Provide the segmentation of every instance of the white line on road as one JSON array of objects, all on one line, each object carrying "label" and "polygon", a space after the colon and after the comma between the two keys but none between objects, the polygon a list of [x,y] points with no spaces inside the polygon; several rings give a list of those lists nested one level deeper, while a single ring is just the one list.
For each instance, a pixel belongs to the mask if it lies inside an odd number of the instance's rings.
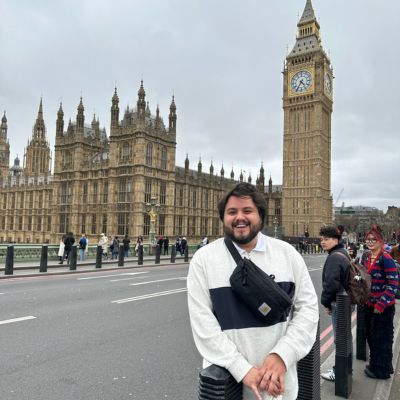
[{"label": "white line on road", "polygon": [[150,271],[146,271],[142,272],[128,273],[117,274],[113,274],[101,276],[94,276],[77,278],[77,280],[87,280],[92,279],[107,278],[119,276],[133,275],[144,274],[148,273]]},{"label": "white line on road", "polygon": [[17,322],[28,320],[35,319],[37,318],[33,316],[27,316],[25,317],[16,318],[7,320],[0,321],[0,325],[12,323]]},{"label": "white line on road", "polygon": [[176,280],[185,280],[188,278],[184,277],[178,277],[176,278],[169,278],[157,280],[150,281],[144,282],[142,282],[130,284],[131,286],[135,286],[148,284],[162,282]]},{"label": "white line on road", "polygon": [[324,267],[319,267],[321,268],[308,269],[309,272],[317,271],[322,269]]},{"label": "white line on road", "polygon": [[180,288],[182,289],[178,289],[160,292],[134,297],[118,300],[112,301],[112,303],[122,304],[123,303],[130,302],[147,299],[162,296],[179,293],[187,291],[187,288]]}]

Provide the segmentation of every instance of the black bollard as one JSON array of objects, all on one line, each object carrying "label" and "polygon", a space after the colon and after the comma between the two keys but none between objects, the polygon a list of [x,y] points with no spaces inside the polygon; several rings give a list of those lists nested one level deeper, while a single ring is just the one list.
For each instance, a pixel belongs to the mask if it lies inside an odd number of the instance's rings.
[{"label": "black bollard", "polygon": [[78,246],[74,245],[71,250],[69,254],[69,262],[70,266],[69,269],[72,270],[76,270],[77,264],[77,247]]},{"label": "black bollard", "polygon": [[41,251],[40,267],[39,272],[47,272],[48,260],[48,247],[47,245],[43,245]]},{"label": "black bollard", "polygon": [[120,246],[119,249],[118,266],[119,267],[123,267],[124,265],[124,250],[123,246]]},{"label": "black bollard", "polygon": [[211,365],[200,372],[199,377],[199,400],[217,399],[226,400],[242,400],[243,396],[242,392],[243,390],[242,383],[238,383],[226,369],[215,365]]},{"label": "black bollard", "polygon": [[103,253],[102,246],[97,246],[96,255],[96,263],[95,268],[102,268],[102,261]]},{"label": "black bollard", "polygon": [[297,370],[299,386],[299,390],[297,400],[321,400],[320,371],[320,327],[318,322],[318,324],[315,343],[309,353],[297,363]]},{"label": "black bollard", "polygon": [[138,265],[143,265],[143,245],[139,245],[138,248]]},{"label": "black bollard", "polygon": [[366,341],[366,331],[365,310],[365,306],[361,306],[357,305],[357,316],[356,339],[356,359],[365,361],[367,360]]},{"label": "black bollard", "polygon": [[156,248],[155,260],[155,264],[160,264],[161,247],[160,245],[157,245]]},{"label": "black bollard", "polygon": [[10,246],[7,246],[6,263],[5,266],[5,275],[13,275],[14,261],[14,246],[12,245],[8,245]]},{"label": "black bollard", "polygon": [[352,346],[351,323],[351,303],[349,295],[342,289],[336,296],[337,316],[335,341],[336,345],[335,370],[335,395],[341,397],[347,398],[351,395],[352,389]]},{"label": "black bollard", "polygon": [[184,251],[184,261],[187,262],[188,262],[189,256],[189,245],[187,244]]},{"label": "black bollard", "polygon": [[171,263],[175,263],[176,255],[176,247],[177,246],[173,245],[171,247],[171,257],[170,261]]}]

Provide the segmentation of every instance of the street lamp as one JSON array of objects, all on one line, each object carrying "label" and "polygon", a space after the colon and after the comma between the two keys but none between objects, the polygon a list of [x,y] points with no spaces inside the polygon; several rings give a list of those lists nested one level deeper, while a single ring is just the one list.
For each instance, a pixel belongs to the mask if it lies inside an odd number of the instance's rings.
[{"label": "street lamp", "polygon": [[145,210],[146,212],[149,216],[150,220],[149,241],[150,244],[154,244],[155,232],[155,225],[157,217],[161,210],[160,204],[156,203],[156,197],[151,197],[150,202],[145,204]]},{"label": "street lamp", "polygon": [[274,238],[277,238],[278,237],[277,232],[279,224],[279,221],[277,217],[275,216],[273,221],[274,231]]}]

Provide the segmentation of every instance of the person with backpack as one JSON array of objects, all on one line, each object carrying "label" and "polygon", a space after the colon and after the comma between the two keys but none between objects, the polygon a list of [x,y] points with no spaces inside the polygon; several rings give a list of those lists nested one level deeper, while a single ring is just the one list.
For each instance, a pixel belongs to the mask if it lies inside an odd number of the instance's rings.
[{"label": "person with backpack", "polygon": [[[68,231],[64,240],[65,250],[65,257],[67,260],[67,264],[70,264],[70,256],[73,244],[75,243],[75,239],[73,233]],[[63,260],[64,261],[63,259],[59,264],[63,264]]]},{"label": "person with backpack", "polygon": [[384,241],[382,229],[378,225],[373,225],[364,238],[369,249],[363,253],[361,263],[367,268],[371,278],[371,292],[365,308],[366,328],[366,334],[370,352],[369,362],[364,371],[367,376],[374,379],[388,379],[393,372],[393,367],[392,362],[393,350],[394,327],[393,323],[395,311],[395,295],[398,288],[399,278],[397,268],[394,261],[389,254],[384,251]]},{"label": "person with backpack", "polygon": [[[324,226],[320,228],[321,246],[328,254],[323,267],[322,278],[322,286],[321,303],[325,308],[327,313],[331,316],[334,336],[336,338],[336,295],[343,289],[348,290],[348,284],[350,269],[350,258],[344,246],[341,242],[342,236],[344,230],[343,226]],[[335,365],[330,369],[320,375],[323,379],[334,382],[335,380]]]},{"label": "person with backpack", "polygon": [[85,257],[85,254],[87,245],[87,241],[85,233],[83,233],[79,241],[79,251],[80,261],[84,261]]}]

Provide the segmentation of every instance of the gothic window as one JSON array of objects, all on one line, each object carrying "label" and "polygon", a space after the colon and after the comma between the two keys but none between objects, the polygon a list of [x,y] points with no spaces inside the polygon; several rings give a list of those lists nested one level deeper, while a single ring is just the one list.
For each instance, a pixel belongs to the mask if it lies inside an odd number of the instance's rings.
[{"label": "gothic window", "polygon": [[143,231],[143,235],[147,236],[148,234],[149,236],[150,226],[150,218],[148,214],[144,214]]},{"label": "gothic window", "polygon": [[14,210],[15,208],[15,193],[12,193],[11,196],[11,209]]},{"label": "gothic window", "polygon": [[72,196],[72,191],[71,182],[62,182],[61,185],[61,189],[60,204],[71,204]]},{"label": "gothic window", "polygon": [[[66,233],[69,229],[69,213],[64,213],[60,215],[60,223],[59,232],[64,233]],[[31,217],[29,217],[28,224],[28,230],[30,230],[29,226],[31,226],[32,222]]]},{"label": "gothic window", "polygon": [[127,202],[131,202],[132,200],[132,180],[131,178],[123,177],[124,178],[119,178],[118,191],[118,202],[120,203]]},{"label": "gothic window", "polygon": [[162,169],[166,170],[167,168],[167,149],[166,147],[162,147],[161,150],[160,167]]},{"label": "gothic window", "polygon": [[151,196],[152,182],[150,178],[145,178],[145,186],[144,197],[144,201],[145,203],[149,203],[151,199]]},{"label": "gothic window", "polygon": [[122,144],[121,155],[121,160],[126,161],[126,160],[130,160],[132,155],[132,148],[130,143],[126,142]]},{"label": "gothic window", "polygon": [[82,196],[82,203],[83,205],[87,205],[88,201],[88,184],[86,181],[83,185]]},{"label": "gothic window", "polygon": [[82,214],[81,219],[81,233],[85,233],[86,231],[86,214]]},{"label": "gothic window", "polygon": [[52,229],[52,218],[53,217],[49,216],[47,218],[47,231],[49,231],[49,233]]},{"label": "gothic window", "polygon": [[184,204],[184,190],[183,186],[177,185],[175,188],[175,205],[179,206],[183,206]]},{"label": "gothic window", "polygon": [[23,217],[20,216],[18,219],[18,230],[21,231],[22,231],[23,227]]},{"label": "gothic window", "polygon": [[94,214],[92,215],[91,232],[93,234],[97,234],[97,218],[96,214]]},{"label": "gothic window", "polygon": [[183,227],[183,216],[179,215],[177,216],[175,216],[175,232],[180,235],[181,233],[182,235]]},{"label": "gothic window", "polygon": [[219,219],[216,217],[214,217],[212,221],[212,235],[214,236],[218,236],[219,226]]},{"label": "gothic window", "polygon": [[20,195],[19,199],[20,201],[20,208],[23,209],[24,207],[24,192],[21,192]]},{"label": "gothic window", "polygon": [[207,223],[207,219],[206,217],[202,217],[201,222],[201,230],[200,234],[203,235],[208,235]]},{"label": "gothic window", "polygon": [[128,219],[129,215],[128,213],[118,213],[117,222],[117,234],[122,236],[126,234],[129,235],[129,223]]},{"label": "gothic window", "polygon": [[2,206],[3,204],[3,209],[6,209],[7,207],[7,195],[5,192],[3,195],[3,200],[2,204],[3,202]]},{"label": "gothic window", "polygon": [[164,214],[160,214],[159,216],[159,220],[158,233],[160,235],[164,235],[165,233],[165,216]]},{"label": "gothic window", "polygon": [[39,194],[39,201],[38,205],[39,209],[42,209],[43,207],[43,194],[42,190]]},{"label": "gothic window", "polygon": [[151,143],[148,143],[146,147],[146,165],[150,167],[152,166],[153,152],[153,147]]},{"label": "gothic window", "polygon": [[72,155],[70,151],[65,151],[63,154],[63,166],[65,169],[69,169],[72,168]]},{"label": "gothic window", "polygon": [[5,230],[6,226],[6,219],[4,215],[1,219],[1,226],[3,231]]},{"label": "gothic window", "polygon": [[194,236],[196,232],[196,217],[192,216],[193,217],[188,217],[188,235],[190,236]]},{"label": "gothic window", "polygon": [[106,204],[108,203],[108,182],[106,182],[104,183],[103,192],[103,203]]},{"label": "gothic window", "polygon": [[35,193],[31,192],[29,194],[29,209],[33,209],[33,204],[34,194]]},{"label": "gothic window", "polygon": [[52,190],[49,190],[48,195],[48,206],[50,207],[52,204]]},{"label": "gothic window", "polygon": [[165,205],[166,203],[166,183],[165,181],[161,181],[160,184],[160,193],[159,197],[160,199],[160,203],[161,205]]},{"label": "gothic window", "polygon": [[208,200],[208,190],[204,190],[203,193],[203,202],[202,207],[207,210],[208,210],[208,205],[209,207]]},{"label": "gothic window", "polygon": [[93,184],[93,193],[92,193],[93,195],[92,200],[93,198],[93,203],[95,204],[97,203],[98,193],[98,184],[99,183],[95,182]]},{"label": "gothic window", "polygon": [[12,216],[10,216],[9,221],[9,228],[10,230],[14,230],[14,217]]},{"label": "gothic window", "polygon": [[43,230],[42,229],[42,218],[41,216],[37,216],[36,226],[36,230],[39,231]]}]

